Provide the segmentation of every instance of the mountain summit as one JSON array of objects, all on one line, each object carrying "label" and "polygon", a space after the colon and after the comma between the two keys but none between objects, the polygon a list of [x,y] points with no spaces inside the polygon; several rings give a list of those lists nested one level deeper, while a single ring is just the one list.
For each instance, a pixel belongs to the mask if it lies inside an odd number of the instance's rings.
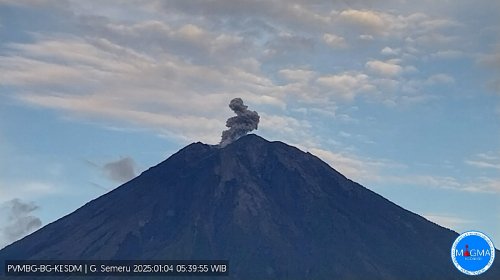
[{"label": "mountain summit", "polygon": [[[348,179],[317,157],[281,142],[270,142],[251,133],[222,148],[200,143],[190,144],[166,160],[112,191],[88,203],[81,208],[0,251],[0,266],[4,266],[4,260],[26,259],[91,260],[120,259],[152,260],[181,259],[229,259],[230,279],[469,279],[453,266],[450,257],[450,248],[458,233],[444,228],[398,206],[379,195]],[[497,261],[487,272],[474,279],[498,279],[500,269]]]}]

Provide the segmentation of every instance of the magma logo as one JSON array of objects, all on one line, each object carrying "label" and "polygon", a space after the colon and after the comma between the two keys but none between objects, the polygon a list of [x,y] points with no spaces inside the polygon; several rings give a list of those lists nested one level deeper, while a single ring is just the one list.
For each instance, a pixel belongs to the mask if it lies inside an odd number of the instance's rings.
[{"label": "magma logo", "polygon": [[493,263],[495,255],[495,249],[491,240],[483,233],[475,231],[467,231],[469,232],[462,233],[454,242],[451,249],[451,258],[456,268],[467,275],[478,275],[485,272]]}]

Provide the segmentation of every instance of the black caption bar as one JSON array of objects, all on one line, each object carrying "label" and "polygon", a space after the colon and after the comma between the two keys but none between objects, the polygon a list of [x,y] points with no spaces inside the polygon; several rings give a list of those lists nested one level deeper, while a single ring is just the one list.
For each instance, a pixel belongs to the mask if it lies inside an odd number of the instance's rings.
[{"label": "black caption bar", "polygon": [[71,261],[67,260],[61,261],[49,260],[16,260],[14,261],[5,261],[5,275],[8,276],[197,276],[229,276],[229,264],[227,260],[156,260],[146,261],[140,260],[136,261],[128,260],[111,260],[105,261],[99,260],[93,261],[87,260]]}]

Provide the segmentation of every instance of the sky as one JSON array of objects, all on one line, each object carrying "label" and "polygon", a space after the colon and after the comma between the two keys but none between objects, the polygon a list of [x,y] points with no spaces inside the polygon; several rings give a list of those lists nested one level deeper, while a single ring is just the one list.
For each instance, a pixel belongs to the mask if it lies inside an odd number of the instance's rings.
[{"label": "sky", "polygon": [[269,140],[282,141],[317,155],[343,174],[401,206],[443,226],[457,231],[478,230],[490,236],[498,249],[500,242],[500,20],[500,2],[495,0],[469,1],[462,0],[446,1],[363,0],[347,1],[296,0],[292,1],[217,0],[203,1],[100,1],[0,0],[0,248],[68,214],[167,158],[191,142],[218,143],[227,118],[234,115],[228,107],[230,99],[240,96],[251,109],[260,113],[260,123],[256,133]]}]

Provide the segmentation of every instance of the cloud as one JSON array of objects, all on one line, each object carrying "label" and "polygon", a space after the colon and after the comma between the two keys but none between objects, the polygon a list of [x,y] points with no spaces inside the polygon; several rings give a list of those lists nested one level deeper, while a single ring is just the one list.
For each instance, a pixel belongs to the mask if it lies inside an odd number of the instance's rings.
[{"label": "cloud", "polygon": [[469,165],[477,168],[486,169],[500,170],[500,157],[498,154],[489,152],[491,153],[481,153],[477,154],[474,158],[465,160],[465,163]]},{"label": "cloud", "polygon": [[404,165],[402,165],[393,161],[384,159],[376,159],[365,157],[361,157],[351,153],[345,152],[337,152],[315,147],[304,148],[304,149],[319,157],[341,173],[350,179],[368,184],[381,180],[382,176],[382,170],[390,168],[404,168]]},{"label": "cloud", "polygon": [[270,57],[274,57],[285,56],[289,54],[311,52],[314,50],[316,43],[315,39],[307,36],[294,34],[287,32],[280,32],[275,36],[267,42],[265,46],[266,50],[265,54]]},{"label": "cloud", "polygon": [[447,29],[451,27],[460,27],[463,25],[455,21],[444,18],[440,18],[438,19],[428,19],[420,22],[419,27],[423,29],[425,31],[443,29]]},{"label": "cloud", "polygon": [[384,17],[384,14],[375,11],[369,10],[361,10],[349,9],[341,12],[339,15],[341,19],[349,23],[357,26],[361,28],[366,32],[380,33],[384,31],[388,28],[388,23]]},{"label": "cloud", "polygon": [[473,181],[467,182],[461,185],[461,190],[469,192],[485,193],[500,194],[500,178],[480,177],[479,178]]},{"label": "cloud", "polygon": [[[43,29],[29,33],[32,38],[21,43],[5,42],[0,57],[1,85],[13,88],[11,97],[28,104],[57,110],[62,115],[78,119],[98,120],[106,126],[132,126],[150,129],[181,141],[198,140],[215,143],[218,139],[217,131],[224,127],[225,112],[221,110],[232,97],[239,96],[259,107],[286,109],[305,104],[320,112],[340,100],[351,100],[367,92],[378,91],[377,96],[362,95],[382,104],[387,104],[388,97],[383,95],[390,81],[374,81],[376,77],[395,78],[409,66],[400,61],[373,59],[366,64],[365,73],[353,66],[365,64],[365,58],[356,55],[346,64],[328,49],[316,47],[323,44],[336,48],[344,48],[359,41],[359,37],[376,40],[380,34],[417,38],[416,28],[411,27],[422,23],[426,29],[440,30],[446,23],[434,17],[391,11],[346,9],[336,12],[336,3],[311,3],[299,1],[284,6],[280,1],[238,1],[234,3],[218,0],[201,4],[156,1],[137,6],[122,3],[112,14],[105,10],[95,11],[76,4],[67,6],[68,30],[51,33]],[[333,59],[340,64],[333,69],[308,63],[319,59],[323,61]],[[406,48],[396,46],[397,41],[391,44],[393,54],[399,49],[403,56]],[[130,17],[129,10],[137,8],[141,16]]]},{"label": "cloud", "polygon": [[485,153],[479,153],[475,156],[480,159],[487,160],[491,161],[498,160],[500,161],[500,154],[499,154],[492,152],[489,152]]},{"label": "cloud", "polygon": [[[318,142],[310,142],[304,145],[296,144],[295,145],[305,151],[308,151],[322,159],[335,169],[352,180],[360,182],[366,186],[381,185],[394,185],[406,187],[433,188],[459,192],[474,193],[500,194],[500,178],[480,177],[469,180],[465,179],[459,179],[453,176],[432,175],[424,174],[407,174],[408,166],[399,162],[388,159],[376,159],[360,156],[348,151],[333,151],[318,147]],[[398,175],[393,174],[394,170],[399,170]]]},{"label": "cloud", "polygon": [[323,41],[328,45],[331,47],[336,48],[346,48],[348,45],[346,41],[343,37],[333,34],[329,33],[325,33],[323,36]]},{"label": "cloud", "polygon": [[399,61],[397,60],[379,61],[381,60],[369,60],[365,65],[366,69],[371,72],[377,75],[385,77],[394,77],[399,75],[403,72],[403,68],[399,65],[398,66]]},{"label": "cloud", "polygon": [[186,24],[179,29],[177,33],[183,38],[188,39],[186,40],[191,40],[195,41],[205,39],[205,32],[199,27],[193,24]]},{"label": "cloud", "polygon": [[108,178],[112,180],[117,182],[122,183],[126,182],[136,177],[136,164],[134,160],[130,157],[125,157],[118,160],[106,163],[102,168]]},{"label": "cloud", "polygon": [[[388,41],[401,50],[399,55],[411,57],[432,51],[436,52],[440,50],[455,47],[461,38],[454,33],[464,26],[456,21],[445,16],[437,17],[421,12],[405,13],[400,9],[385,9],[385,11],[380,9],[356,9],[350,8],[339,12],[335,10],[332,13],[332,22],[337,26],[342,26],[344,30],[349,30],[349,37],[355,35],[363,41],[383,40],[384,44]],[[385,49],[383,55],[395,55],[394,50]]]},{"label": "cloud", "polygon": [[359,34],[359,39],[366,41],[370,41],[375,39],[374,38],[372,35],[362,34],[360,36]]},{"label": "cloud", "polygon": [[430,76],[427,80],[426,83],[430,85],[441,84],[451,84],[455,83],[455,79],[451,76],[447,74],[441,73]]},{"label": "cloud", "polygon": [[0,248],[13,242],[31,233],[41,227],[42,223],[40,219],[32,214],[40,208],[33,202],[25,202],[17,198],[0,204],[0,219],[3,220],[3,225],[0,229]]},{"label": "cloud", "polygon": [[491,67],[495,68],[499,68],[500,66],[500,45],[497,46],[497,47],[492,53],[480,55],[478,59],[478,62]]},{"label": "cloud", "polygon": [[63,1],[45,0],[28,1],[20,0],[22,1],[12,0],[0,0],[0,4],[7,5],[11,5],[28,6],[37,7],[63,5],[67,5],[67,1]]},{"label": "cloud", "polygon": [[401,50],[400,48],[395,48],[385,47],[381,50],[381,54],[383,55],[390,56],[394,56],[399,55],[399,54]]},{"label": "cloud", "polygon": [[452,189],[456,190],[463,189],[462,184],[455,178],[451,176],[445,176],[423,175],[411,175],[407,176],[403,176],[391,178],[388,180],[392,180],[395,182],[403,182],[407,184],[411,184],[426,187],[430,187],[448,189]]},{"label": "cloud", "polygon": [[498,78],[500,75],[500,43],[497,43],[496,47],[491,53],[479,55],[477,62],[481,65],[493,71],[491,76],[488,82],[488,86],[495,91],[500,94],[500,78]]},{"label": "cloud", "polygon": [[453,35],[447,35],[437,32],[432,32],[430,33],[425,33],[417,36],[413,39],[413,43],[419,46],[430,49],[438,49],[447,47],[455,45],[459,41],[460,37]]},{"label": "cloud", "polygon": [[[28,103],[69,112],[78,117],[103,118],[112,121],[124,122],[149,127],[177,137],[214,142],[218,140],[217,132],[223,125],[224,116],[220,109],[237,93],[254,104],[268,104],[274,106],[283,106],[278,87],[245,58],[238,67],[228,66],[214,67],[189,63],[180,57],[167,53],[162,53],[157,61],[149,56],[126,47],[120,46],[106,40],[70,38],[71,39],[44,39],[31,44],[14,44],[9,46],[16,55],[8,56],[0,56],[0,72],[4,78],[1,82],[5,85],[17,86],[24,94],[18,94],[17,98]],[[68,55],[71,49],[79,50],[77,55]]]},{"label": "cloud", "polygon": [[468,224],[475,223],[476,221],[466,219],[454,216],[454,215],[441,214],[433,213],[426,213],[422,215],[427,219],[435,223],[447,228],[455,230],[460,232],[462,228]]},{"label": "cloud", "polygon": [[303,69],[283,69],[279,71],[279,74],[286,79],[290,81],[296,81],[307,82],[313,78],[316,74],[314,71]]},{"label": "cloud", "polygon": [[465,55],[463,51],[457,50],[453,50],[449,49],[451,50],[442,50],[435,52],[430,55],[432,57],[430,58],[443,59],[455,59],[463,57]]},{"label": "cloud", "polygon": [[[347,177],[351,179],[362,183],[369,187],[375,185],[394,185],[408,187],[433,188],[459,192],[474,193],[500,194],[500,178],[488,177],[482,177],[471,179],[459,179],[453,176],[434,175],[424,174],[407,174],[408,166],[399,162],[388,159],[376,159],[360,156],[346,150],[342,151],[333,151],[319,147],[317,142],[312,142],[307,145],[303,145],[297,144],[298,147],[319,157]],[[351,137],[353,136],[341,131],[342,137]],[[394,170],[398,170],[399,175],[394,175]],[[490,154],[485,154],[489,158],[494,157]]]},{"label": "cloud", "polygon": [[268,21],[273,21],[280,25],[285,25],[308,30],[316,28],[320,28],[329,22],[329,15],[321,13],[313,9],[308,3],[300,1],[296,1],[284,3],[280,1],[253,1],[249,0],[233,1],[215,0],[206,3],[204,2],[196,3],[169,1],[160,1],[158,5],[163,12],[176,15],[183,14],[194,16],[202,16],[206,18],[215,19],[223,18],[230,21],[234,20],[237,22],[246,21],[249,19],[258,19]]},{"label": "cloud", "polygon": [[339,134],[340,136],[348,138],[352,136],[350,133],[344,131],[340,131]]},{"label": "cloud", "polygon": [[33,181],[22,181],[20,182],[11,182],[11,185],[16,185],[16,188],[9,187],[6,185],[0,184],[0,203],[7,202],[5,201],[14,199],[18,197],[22,197],[26,199],[35,199],[56,194],[61,190],[54,185],[47,182]]},{"label": "cloud", "polygon": [[281,140],[286,139],[290,143],[302,143],[305,145],[317,145],[317,140],[315,135],[311,133],[312,125],[308,120],[277,114],[259,113],[261,117],[259,125],[259,130],[271,139]]},{"label": "cloud", "polygon": [[324,76],[320,77],[316,80],[318,84],[331,89],[331,95],[338,96],[346,100],[352,100],[356,95],[360,93],[369,91],[374,89],[374,86],[370,83],[369,78],[366,74],[354,72],[345,72],[340,74]]},{"label": "cloud", "polygon": [[479,177],[472,180],[459,180],[458,178],[451,176],[442,176],[419,174],[414,174],[410,175],[390,176],[385,176],[381,179],[387,183],[396,184],[401,184],[420,187],[426,187],[450,190],[454,191],[476,193],[481,193],[500,194],[500,178]]}]

